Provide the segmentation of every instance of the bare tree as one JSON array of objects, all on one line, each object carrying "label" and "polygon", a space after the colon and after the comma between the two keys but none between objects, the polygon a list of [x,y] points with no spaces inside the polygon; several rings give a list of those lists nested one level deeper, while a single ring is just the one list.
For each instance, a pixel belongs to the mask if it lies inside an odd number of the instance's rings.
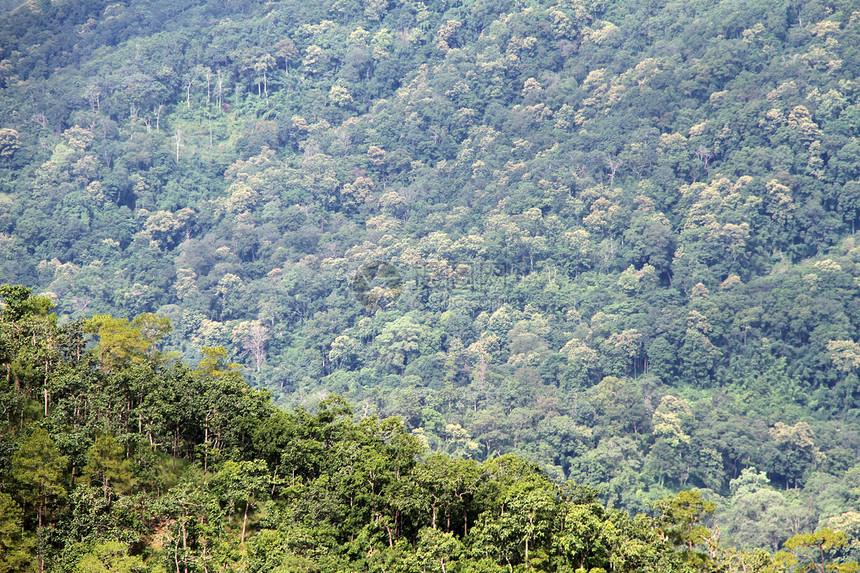
[{"label": "bare tree", "polygon": [[709,163],[713,156],[712,152],[709,149],[702,145],[700,145],[695,152],[697,159],[702,163],[707,174],[708,179],[710,177],[709,168]]},{"label": "bare tree", "polygon": [[266,342],[270,339],[269,330],[264,326],[256,322],[249,327],[246,338],[243,344],[244,349],[249,353],[254,362],[256,372],[259,372],[266,359]]},{"label": "bare tree", "polygon": [[193,84],[194,79],[194,75],[192,71],[187,78],[187,82],[185,87],[186,91],[186,97],[187,107],[189,108],[191,107],[190,102],[190,94],[191,88]]},{"label": "bare tree", "polygon": [[205,69],[205,74],[207,85],[207,106],[211,101],[211,83],[212,75],[211,68],[207,67]]},{"label": "bare tree", "polygon": [[222,101],[223,85],[223,81],[222,72],[220,68],[217,70],[218,86],[217,99],[219,112],[222,108]]},{"label": "bare tree", "polygon": [[617,170],[622,166],[622,160],[618,157],[607,156],[605,159],[606,166],[609,172],[609,186],[612,187]]},{"label": "bare tree", "polygon": [[159,104],[155,110],[154,115],[155,115],[156,123],[156,131],[160,133],[160,116],[163,108],[163,104]]}]

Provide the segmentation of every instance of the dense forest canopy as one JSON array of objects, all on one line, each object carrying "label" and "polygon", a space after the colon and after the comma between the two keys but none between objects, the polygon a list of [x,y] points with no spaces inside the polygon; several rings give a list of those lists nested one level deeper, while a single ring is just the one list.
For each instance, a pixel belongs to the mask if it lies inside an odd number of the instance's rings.
[{"label": "dense forest canopy", "polygon": [[[26,287],[2,285],[0,289],[0,364],[5,380],[0,397],[3,413],[0,431],[0,571],[153,572],[177,571],[379,572],[642,571],[857,571],[856,548],[849,533],[828,528],[791,537],[781,552],[749,551],[721,544],[719,530],[705,528],[703,520],[716,506],[690,490],[655,502],[648,517],[605,507],[597,502],[598,489],[571,482],[555,484],[534,464],[510,454],[483,461],[432,454],[397,418],[357,417],[343,399],[330,395],[311,412],[301,409],[290,414],[274,406],[265,392],[249,388],[223,348],[203,348],[203,357],[194,369],[159,351],[159,342],[170,330],[169,320],[145,313],[131,321],[104,315],[59,325],[48,298],[31,296]],[[765,491],[766,476],[746,471],[733,484],[744,497]]]},{"label": "dense forest canopy", "polygon": [[[165,2],[31,1],[1,14],[0,26],[0,282],[26,285],[56,305],[58,329],[86,319],[91,335],[125,331],[115,316],[145,317],[147,337],[172,324],[160,341],[190,363],[236,363],[254,388],[268,390],[278,405],[312,410],[332,392],[343,395],[362,417],[401,415],[405,434],[448,456],[486,463],[511,453],[538,465],[555,484],[571,480],[599,488],[601,501],[637,513],[689,487],[717,506],[711,518],[726,541],[775,551],[792,536],[830,527],[860,535],[857,482],[860,456],[860,248],[854,232],[860,220],[860,7],[851,1],[598,1],[374,0]],[[105,350],[102,369],[121,358]]]}]

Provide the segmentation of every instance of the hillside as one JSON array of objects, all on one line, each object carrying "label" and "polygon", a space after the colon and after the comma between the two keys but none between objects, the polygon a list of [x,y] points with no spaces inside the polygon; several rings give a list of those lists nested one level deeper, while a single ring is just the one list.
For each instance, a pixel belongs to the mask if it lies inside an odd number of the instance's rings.
[{"label": "hillside", "polygon": [[790,536],[830,525],[860,533],[855,479],[860,469],[860,296],[860,247],[854,233],[860,218],[860,13],[853,2],[687,2],[323,1],[170,3],[30,2],[0,17],[0,281],[26,285],[55,302],[61,324],[97,315],[169,317],[174,328],[166,346],[197,364],[203,347],[224,346],[255,388],[268,389],[279,406],[312,408],[332,392],[343,395],[361,415],[402,416],[406,431],[434,451],[485,463],[511,452],[538,464],[557,483],[570,479],[600,488],[603,501],[636,513],[683,489],[696,488],[718,507],[712,519],[737,545],[778,549]]},{"label": "hillside", "polygon": [[[572,483],[554,484],[534,464],[507,454],[482,463],[430,453],[396,418],[356,417],[344,400],[331,395],[312,412],[300,409],[290,414],[274,407],[266,394],[249,388],[222,349],[208,348],[194,369],[158,351],[159,341],[170,331],[168,322],[150,313],[131,321],[103,316],[58,326],[49,298],[32,297],[27,288],[0,284],[0,367],[6,373],[0,396],[4,417],[0,424],[0,571],[47,571],[155,573],[170,571],[318,572],[373,571],[421,572],[587,571],[805,571],[807,562],[842,573],[857,571],[857,564],[844,559],[853,549],[849,535],[829,529],[790,538],[784,552],[744,551],[720,544],[719,531],[704,527],[701,520],[715,509],[696,492],[684,492],[654,503],[652,516],[630,514],[598,504],[596,489]],[[754,492],[755,471],[742,487]]]}]

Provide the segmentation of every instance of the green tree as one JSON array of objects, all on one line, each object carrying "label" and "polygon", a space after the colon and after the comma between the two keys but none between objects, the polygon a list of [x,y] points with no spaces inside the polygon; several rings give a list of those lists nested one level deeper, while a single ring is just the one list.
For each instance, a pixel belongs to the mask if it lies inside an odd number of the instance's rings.
[{"label": "green tree", "polygon": [[606,517],[604,508],[595,502],[587,504],[568,503],[560,511],[561,524],[553,534],[553,548],[559,560],[571,569],[575,568],[587,571],[593,570],[598,567],[606,570],[610,569],[609,561],[614,542],[614,527]]},{"label": "green tree", "polygon": [[235,514],[237,506],[244,505],[242,521],[241,538],[241,543],[245,543],[247,523],[250,509],[264,499],[271,486],[271,480],[266,463],[262,460],[236,462],[230,461],[225,462],[220,470],[213,478],[213,485],[215,489],[227,503],[230,508],[230,514]]},{"label": "green tree", "polygon": [[129,555],[129,547],[119,541],[105,540],[96,544],[91,551],[84,554],[77,563],[75,571],[81,573],[141,573],[148,570],[143,561],[139,555]]},{"label": "green tree", "polygon": [[[65,495],[66,490],[62,482],[63,474],[68,464],[67,458],[61,455],[50,435],[44,430],[37,428],[25,439],[12,457],[12,476],[21,487],[19,497],[36,512],[38,532],[41,538],[43,531],[43,521],[50,503],[55,499]],[[40,538],[38,557],[39,569],[40,573],[44,570],[45,563],[42,543]]]},{"label": "green tree", "polygon": [[848,536],[843,532],[825,528],[809,534],[798,534],[786,541],[784,546],[790,554],[777,554],[776,558],[778,563],[781,561],[795,571],[804,572],[826,573],[832,571],[838,573],[853,573],[860,570],[860,565],[856,562],[841,563],[828,560],[850,541]]},{"label": "green tree", "polygon": [[22,571],[29,571],[29,565],[32,559],[31,554],[33,543],[24,533],[23,513],[20,507],[9,494],[0,491],[0,573],[12,573]]},{"label": "green tree", "polygon": [[509,566],[520,562],[530,569],[548,558],[547,549],[557,508],[557,498],[555,489],[549,481],[538,475],[532,474],[524,477],[503,488],[497,501],[497,509],[486,512],[479,517],[473,532],[483,546],[480,551],[489,551],[501,557]]},{"label": "green tree", "polygon": [[102,365],[108,372],[113,371],[125,364],[143,361],[147,351],[152,350],[154,341],[145,338],[140,329],[132,325],[128,319],[115,318],[109,315],[94,315],[94,317],[84,322],[84,331],[98,336],[96,351]]},{"label": "green tree", "polygon": [[61,455],[53,440],[45,430],[35,429],[22,443],[12,458],[12,476],[22,487],[19,494],[26,504],[34,508],[37,514],[38,528],[42,527],[44,514],[51,500],[67,494],[62,482],[63,474],[67,466],[67,458]]},{"label": "green tree", "polygon": [[695,550],[706,543],[713,533],[701,523],[705,515],[712,513],[716,507],[716,503],[704,501],[699,492],[689,491],[683,491],[672,497],[659,500],[653,504],[654,509],[661,513],[658,523],[663,533],[675,545],[683,547],[682,553],[686,561],[696,564],[700,564],[706,561],[706,555]]},{"label": "green tree", "polygon": [[132,460],[126,459],[124,450],[121,444],[111,434],[105,434],[97,438],[86,454],[86,464],[83,469],[82,476],[86,481],[100,485],[103,489],[105,499],[109,501],[111,491],[123,486],[128,487],[132,478]]},{"label": "green tree", "polygon": [[156,348],[156,344],[172,332],[172,325],[170,319],[151,313],[144,313],[139,315],[131,322],[131,326],[138,329],[142,338],[150,344],[148,351],[151,358],[155,356]]},{"label": "green tree", "polygon": [[428,571],[443,573],[447,573],[449,564],[457,561],[463,551],[463,545],[452,532],[443,532],[430,528],[424,528],[419,532],[416,550],[416,556],[419,562],[429,564]]}]

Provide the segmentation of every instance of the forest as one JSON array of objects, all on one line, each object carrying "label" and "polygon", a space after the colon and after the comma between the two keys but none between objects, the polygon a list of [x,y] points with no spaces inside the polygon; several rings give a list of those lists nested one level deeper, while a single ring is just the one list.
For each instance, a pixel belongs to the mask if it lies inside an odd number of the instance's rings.
[{"label": "forest", "polygon": [[[209,571],[282,572],[482,572],[531,571],[571,572],[759,571],[763,572],[826,571],[858,572],[853,539],[845,532],[828,528],[792,536],[777,554],[720,544],[720,531],[702,524],[716,506],[691,490],[653,502],[650,515],[630,513],[598,503],[598,489],[570,481],[557,484],[533,463],[509,453],[480,462],[432,452],[398,418],[358,417],[343,398],[332,395],[318,403],[313,412],[301,408],[291,413],[274,406],[267,392],[250,388],[223,348],[203,347],[203,357],[194,369],[157,347],[170,331],[169,320],[147,312],[131,321],[104,315],[59,325],[49,298],[31,296],[30,288],[0,285],[0,363],[7,382],[0,395],[4,417],[0,431],[0,571],[126,572]],[[742,497],[761,491],[766,476],[747,471],[731,484]]]},{"label": "forest", "polygon": [[[528,558],[517,549],[480,557],[503,567],[612,568],[607,561],[563,562],[554,537],[562,507],[598,504],[610,519],[674,519],[664,500],[695,497],[702,526],[719,533],[721,547],[778,554],[801,536],[836,530],[848,536],[837,560],[860,555],[860,243],[855,234],[860,216],[860,7],[850,0],[713,0],[624,2],[620,0],[218,0],[174,4],[160,0],[32,0],[0,12],[0,282],[30,288],[49,342],[4,340],[2,477],[30,540],[58,571],[78,567],[45,532],[73,537],[74,499],[90,447],[120,448],[129,463],[124,495],[177,495],[186,479],[206,486],[219,472],[263,459],[272,480],[334,479],[330,467],[295,476],[251,439],[259,421],[285,417],[282,444],[298,440],[305,423],[364,435],[347,441],[388,445],[389,432],[415,448],[411,469],[463,463],[504,490],[493,464],[515,459],[524,484],[538,479],[554,501],[551,523]],[[66,459],[53,480],[66,493],[25,500],[13,461],[29,439]],[[437,502],[429,521],[380,510],[375,525],[416,552],[424,528],[439,531]],[[122,549],[151,565],[178,517],[156,519]],[[250,544],[268,529],[263,502],[218,501],[231,536],[247,507]],[[502,541],[474,541],[472,525],[490,506],[447,508],[458,547],[506,546]],[[718,560],[699,538],[683,546],[668,534],[665,558]],[[375,549],[348,549],[341,529],[326,541],[351,563]],[[287,512],[293,502],[266,481],[267,501]],[[214,532],[188,567],[207,571]],[[293,555],[309,555],[273,536],[272,544]],[[120,495],[91,475],[110,504]],[[321,570],[347,567],[308,557]],[[224,404],[208,406],[202,396],[219,393]],[[148,462],[162,478],[137,476]],[[80,540],[82,556],[101,542]],[[204,416],[186,430],[183,415]]]}]

